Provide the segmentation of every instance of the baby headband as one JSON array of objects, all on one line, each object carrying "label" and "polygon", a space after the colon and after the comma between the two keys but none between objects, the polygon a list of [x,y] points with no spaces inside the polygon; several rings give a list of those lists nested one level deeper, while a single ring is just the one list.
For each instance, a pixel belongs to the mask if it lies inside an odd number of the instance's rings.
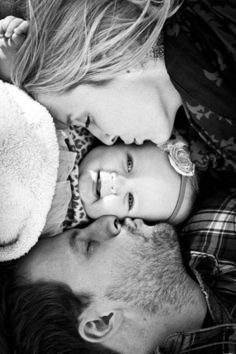
[{"label": "baby headband", "polygon": [[187,177],[181,175],[181,183],[178,197],[176,205],[174,209],[174,210],[170,216],[166,221],[166,222],[171,223],[173,223],[182,205],[185,194],[186,187],[187,183]]},{"label": "baby headband", "polygon": [[26,253],[36,244],[45,224],[47,214],[50,208],[56,183],[58,163],[59,158],[55,127],[51,116],[46,109],[24,92],[13,85],[0,81],[0,197],[0,261],[6,261],[18,258],[22,256]]},{"label": "baby headband", "polygon": [[175,171],[179,173],[181,177],[181,183],[178,197],[176,205],[170,217],[166,221],[172,224],[176,217],[182,205],[184,198],[186,189],[187,181],[187,177],[192,177],[195,172],[195,164],[191,161],[190,156],[190,152],[187,144],[185,141],[178,139],[170,139],[165,143],[159,146],[161,150],[167,153],[171,165],[175,170]]},{"label": "baby headband", "polygon": [[190,177],[194,175],[195,171],[195,164],[191,161],[189,148],[186,142],[178,139],[170,139],[165,143],[161,145],[157,145],[160,149],[168,154],[168,156],[170,163],[175,170],[181,175]]}]

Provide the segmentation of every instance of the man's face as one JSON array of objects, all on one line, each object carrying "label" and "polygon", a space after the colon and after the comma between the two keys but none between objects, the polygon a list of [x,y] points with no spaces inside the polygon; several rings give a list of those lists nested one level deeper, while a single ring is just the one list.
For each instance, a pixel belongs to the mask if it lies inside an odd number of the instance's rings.
[{"label": "man's face", "polygon": [[[140,220],[132,221],[127,218],[123,226],[116,225],[113,217],[103,217],[84,229],[76,229],[67,231],[56,237],[40,240],[30,253],[22,259],[19,272],[24,272],[32,282],[39,280],[62,282],[70,286],[75,293],[92,293],[98,298],[103,298],[107,295],[114,300],[127,301],[150,312],[157,311],[159,300],[157,292],[160,287],[160,271],[161,277],[170,276],[166,273],[168,266],[169,251],[175,249],[177,245],[176,235],[170,225],[164,224],[153,226],[147,226]],[[170,265],[169,273],[173,272]],[[114,286],[116,290],[114,295]]]},{"label": "man's face", "polygon": [[176,205],[179,193],[180,185],[180,176],[171,165],[169,161],[166,153],[164,153],[152,143],[146,143],[142,146],[118,144],[111,146],[99,146],[89,152],[82,161],[80,165],[79,185],[80,195],[86,211],[91,218],[96,219],[103,215],[115,215],[121,218],[128,216],[134,218],[142,218],[153,221],[158,220],[167,220],[172,213]]}]

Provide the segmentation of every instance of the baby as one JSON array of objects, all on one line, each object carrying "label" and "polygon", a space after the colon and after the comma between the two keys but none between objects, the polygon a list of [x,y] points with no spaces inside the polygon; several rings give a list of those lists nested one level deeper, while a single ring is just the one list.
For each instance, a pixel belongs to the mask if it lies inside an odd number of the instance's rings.
[{"label": "baby", "polygon": [[[150,221],[164,220],[174,224],[180,223],[189,215],[196,196],[197,188],[197,179],[194,173],[194,165],[190,162],[188,149],[186,143],[178,139],[171,140],[160,149],[151,143],[146,143],[141,146],[117,144],[110,147],[101,145],[92,148],[95,139],[82,127],[69,127],[64,130],[54,131],[57,144],[47,142],[47,135],[49,130],[53,136],[49,113],[43,107],[20,90],[13,86],[2,82],[1,87],[6,109],[1,112],[1,124],[5,129],[4,134],[2,129],[0,156],[2,162],[0,171],[2,195],[5,194],[8,207],[4,209],[5,205],[4,199],[0,206],[2,229],[0,243],[1,249],[5,251],[0,253],[0,261],[19,257],[29,250],[36,242],[40,235],[54,236],[66,229],[84,224],[103,215],[115,215],[121,218],[128,216],[134,218],[143,218]],[[14,30],[13,25],[9,34],[3,40],[10,48],[13,40],[16,46],[23,34]],[[0,56],[0,66],[5,78],[10,78],[10,69],[1,65],[4,56]],[[4,23],[0,21],[0,30],[6,34],[12,21]],[[59,159],[56,158],[56,151],[53,155],[52,149],[59,150]],[[11,149],[13,136],[16,142],[15,147]],[[10,105],[14,112],[10,118],[11,111],[6,108]],[[50,178],[46,175],[53,165]],[[50,181],[46,187],[45,179]],[[19,241],[22,249],[18,250]],[[9,175],[12,184],[8,183]],[[42,125],[42,130],[36,130]],[[43,190],[44,184],[47,193]],[[26,25],[22,28],[25,32]]]},{"label": "baby", "polygon": [[[79,174],[78,183],[81,199],[86,212],[89,217],[95,219],[102,215],[112,214],[122,218],[128,217],[137,218],[142,218],[149,221],[155,221],[159,220],[166,221],[175,224],[182,222],[188,216],[194,201],[197,189],[196,177],[194,175],[193,165],[189,159],[186,144],[178,140],[169,141],[168,148],[162,151],[150,142],[139,146],[135,145],[125,145],[122,143],[111,146],[98,146],[88,153],[82,161],[79,167]],[[179,166],[175,168],[170,163],[169,158]],[[187,166],[188,171],[184,170]]]},{"label": "baby", "polygon": [[93,143],[93,137],[82,127],[71,127],[65,130],[57,130],[57,135],[60,151],[59,165],[57,183],[51,208],[48,214],[43,233],[49,237],[60,233],[65,229],[77,226],[82,226],[90,221],[104,215],[115,215],[122,219],[126,217],[141,218],[153,222],[159,220],[174,224],[178,224],[188,217],[195,199],[197,190],[197,179],[194,173],[194,167],[189,158],[189,154],[186,143],[178,139],[170,140],[162,150],[150,142],[139,146],[135,145],[126,145],[122,143],[118,143],[112,146],[100,145],[95,147],[91,150]]}]

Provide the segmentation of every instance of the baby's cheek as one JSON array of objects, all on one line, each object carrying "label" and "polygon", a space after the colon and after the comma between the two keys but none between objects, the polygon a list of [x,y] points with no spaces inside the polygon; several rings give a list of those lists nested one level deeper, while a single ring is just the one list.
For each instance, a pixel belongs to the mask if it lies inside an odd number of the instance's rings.
[{"label": "baby's cheek", "polygon": [[93,203],[92,207],[92,211],[94,215],[94,219],[104,215],[114,215],[119,217],[122,218],[126,216],[125,211],[125,206],[123,205],[120,197],[113,195],[108,195],[94,203]]},{"label": "baby's cheek", "polygon": [[87,203],[85,206],[86,211],[88,216],[93,219],[96,219],[102,216],[107,215],[111,215],[112,213],[111,209],[112,209],[110,205],[112,203],[107,203],[104,199],[100,199],[90,204]]}]

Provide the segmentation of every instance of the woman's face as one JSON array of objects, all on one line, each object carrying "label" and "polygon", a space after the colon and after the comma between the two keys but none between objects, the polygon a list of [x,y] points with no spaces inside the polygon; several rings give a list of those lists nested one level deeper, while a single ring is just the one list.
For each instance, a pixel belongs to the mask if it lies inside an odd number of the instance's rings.
[{"label": "woman's face", "polygon": [[[40,95],[36,98],[48,108],[54,118],[66,124],[82,125],[87,127],[89,131],[104,143],[108,145],[113,144],[117,137],[121,138],[125,144],[129,144],[133,143],[140,144],[145,140],[149,140],[155,143],[161,143],[165,141],[170,137],[177,108],[173,108],[172,98],[170,104],[166,101],[162,91],[163,86],[157,84],[158,80],[154,75],[143,74],[143,70],[138,72],[127,73],[119,77],[104,85],[88,85],[83,84],[59,96],[45,95]],[[172,94],[173,87],[170,84],[168,99]]]}]

